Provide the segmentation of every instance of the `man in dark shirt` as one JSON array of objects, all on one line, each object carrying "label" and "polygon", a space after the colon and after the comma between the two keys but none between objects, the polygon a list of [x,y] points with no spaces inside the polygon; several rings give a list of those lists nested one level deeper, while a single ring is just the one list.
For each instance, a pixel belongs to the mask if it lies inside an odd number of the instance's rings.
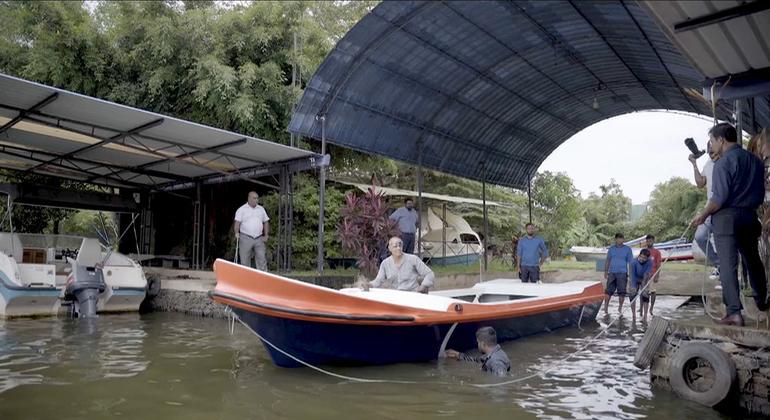
[{"label": "man in dark shirt", "polygon": [[741,148],[735,128],[728,123],[721,123],[714,126],[709,132],[711,144],[720,157],[714,164],[712,189],[713,194],[703,212],[693,219],[692,226],[698,226],[711,214],[717,253],[720,259],[720,278],[727,315],[718,323],[728,325],[744,325],[741,313],[740,291],[737,277],[738,253],[742,256],[748,268],[749,277],[757,307],[762,311],[766,311],[768,307],[766,278],[763,265],[758,252],[758,239],[761,232],[761,227],[755,211],[764,199],[764,165],[756,156]]},{"label": "man in dark shirt", "polygon": [[477,330],[476,335],[477,343],[479,351],[484,355],[480,357],[475,357],[449,349],[445,351],[445,357],[450,358],[477,363],[481,363],[481,370],[500,376],[506,376],[510,370],[510,360],[497,342],[497,338],[496,331],[491,327],[482,327]]}]

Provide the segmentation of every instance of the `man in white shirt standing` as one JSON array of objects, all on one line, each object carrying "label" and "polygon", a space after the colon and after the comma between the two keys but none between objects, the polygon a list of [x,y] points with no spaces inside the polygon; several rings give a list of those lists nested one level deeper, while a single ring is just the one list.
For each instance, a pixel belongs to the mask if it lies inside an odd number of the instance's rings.
[{"label": "man in white shirt standing", "polygon": [[[694,239],[706,256],[708,261],[715,267],[711,274],[711,279],[715,280],[719,278],[719,262],[711,236],[712,232],[711,218],[710,217],[701,225],[697,226]],[[710,142],[707,144],[708,158],[703,167],[703,171],[699,171],[697,164],[697,158],[691,154],[688,158],[693,166],[695,183],[700,188],[706,187],[707,197],[710,200],[713,194],[712,187],[712,178],[714,163],[719,157],[712,149]]]},{"label": "man in white shirt standing", "polygon": [[267,271],[266,252],[266,243],[268,239],[269,231],[269,219],[263,207],[258,204],[258,194],[252,190],[248,195],[247,203],[241,206],[235,213],[234,232],[239,241],[239,262],[243,265],[254,267],[251,262],[253,256],[258,270]]}]

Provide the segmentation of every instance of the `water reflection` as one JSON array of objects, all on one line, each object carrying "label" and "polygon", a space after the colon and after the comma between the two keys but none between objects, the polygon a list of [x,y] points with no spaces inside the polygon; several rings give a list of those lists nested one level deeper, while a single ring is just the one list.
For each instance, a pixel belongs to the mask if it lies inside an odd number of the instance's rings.
[{"label": "water reflection", "polygon": [[[566,329],[504,344],[516,378],[551,369],[545,377],[536,376],[513,385],[494,388],[476,388],[467,384],[500,380],[481,373],[477,365],[449,360],[420,364],[404,364],[381,367],[329,368],[338,373],[355,377],[412,380],[421,384],[360,384],[324,376],[309,369],[284,369],[275,367],[258,339],[240,325],[231,336],[226,321],[192,317],[176,314],[102,316],[90,323],[61,319],[8,321],[0,324],[0,418],[71,418],[121,416],[132,418],[200,419],[223,418],[296,419],[383,418],[387,419],[434,418],[610,418],[633,419],[645,417],[682,418],[689,417],[718,418],[714,411],[678,400],[670,394],[651,392],[648,371],[639,372],[632,364],[636,344],[643,336],[643,326],[625,320],[612,324],[607,334],[563,364],[564,355],[577,350],[614,318],[584,324],[582,329]],[[697,309],[678,311],[679,316],[700,316]],[[661,298],[655,306],[661,311],[672,311]],[[88,398],[72,399],[73,391]]]}]

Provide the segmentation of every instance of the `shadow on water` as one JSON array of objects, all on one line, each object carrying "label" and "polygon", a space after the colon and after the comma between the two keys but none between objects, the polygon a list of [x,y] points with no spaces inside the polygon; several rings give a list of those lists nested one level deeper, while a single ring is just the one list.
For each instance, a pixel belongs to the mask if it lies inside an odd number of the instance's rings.
[{"label": "shadow on water", "polygon": [[[648,371],[640,371],[632,365],[636,345],[644,333],[644,326],[624,319],[610,326],[608,333],[564,363],[563,356],[580,348],[584,342],[610,323],[615,317],[584,324],[582,329],[569,328],[503,344],[512,362],[511,380],[551,368],[550,374],[503,387],[479,388],[468,384],[497,382],[501,379],[485,375],[473,364],[449,360],[420,364],[404,364],[381,367],[329,368],[335,372],[356,377],[414,381],[420,384],[371,383],[365,384],[343,381],[306,369],[277,369],[256,337],[239,325],[231,336],[226,321],[189,317],[179,314],[109,315],[93,320],[48,319],[0,321],[0,419],[101,418],[117,416],[128,418],[201,419],[224,418],[286,419],[377,418],[394,419],[427,418],[666,418],[720,418],[716,412],[678,399],[670,393],[651,391]],[[676,310],[660,298],[657,310],[679,317],[699,317],[703,309]]]}]

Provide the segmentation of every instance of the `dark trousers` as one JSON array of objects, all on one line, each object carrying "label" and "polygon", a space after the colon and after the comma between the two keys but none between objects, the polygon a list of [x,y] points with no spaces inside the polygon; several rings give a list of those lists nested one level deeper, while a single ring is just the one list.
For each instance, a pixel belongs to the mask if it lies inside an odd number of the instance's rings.
[{"label": "dark trousers", "polygon": [[754,297],[759,306],[764,306],[766,300],[767,288],[764,267],[758,252],[758,240],[761,233],[761,226],[754,211],[749,209],[725,208],[712,216],[712,221],[717,253],[720,261],[720,279],[722,286],[723,299],[726,306],[727,315],[732,315],[740,312],[742,308],[740,300],[740,288],[737,275],[739,253],[748,271],[748,275],[755,297]]},{"label": "dark trousers", "polygon": [[523,266],[523,264],[520,268],[520,278],[522,282],[530,282],[537,283],[540,279],[540,266]]},{"label": "dark trousers", "polygon": [[407,253],[414,254],[415,238],[415,233],[401,233],[401,237],[403,244],[403,249],[402,247],[403,252]]}]

